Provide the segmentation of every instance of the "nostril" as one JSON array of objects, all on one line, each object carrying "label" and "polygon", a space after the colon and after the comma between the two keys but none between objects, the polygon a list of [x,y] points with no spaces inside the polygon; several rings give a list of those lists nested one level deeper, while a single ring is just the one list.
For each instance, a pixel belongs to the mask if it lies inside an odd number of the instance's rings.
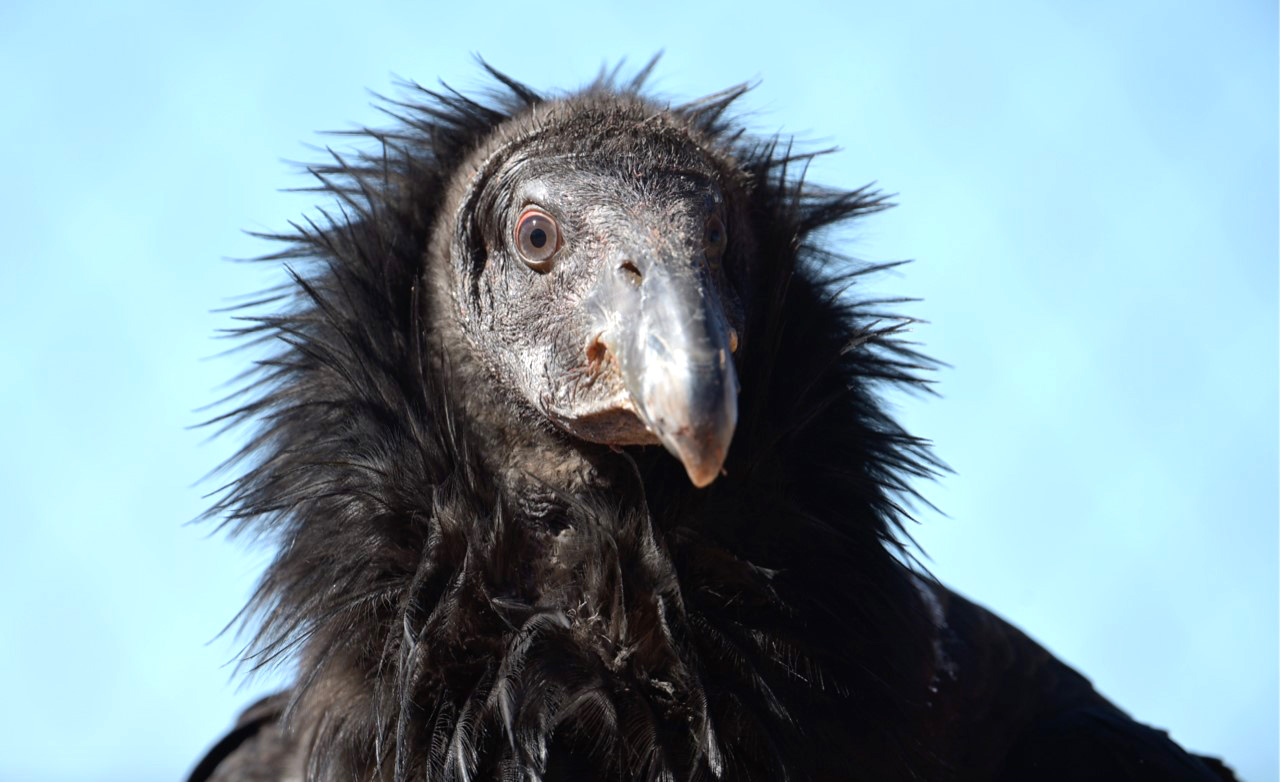
[{"label": "nostril", "polygon": [[642,282],[643,276],[637,266],[632,261],[628,260],[620,263],[619,270],[628,280],[634,284],[638,284]]},{"label": "nostril", "polygon": [[608,353],[608,348],[603,342],[600,336],[596,336],[588,344],[586,348],[586,356],[590,367],[594,369],[598,368],[605,359]]}]

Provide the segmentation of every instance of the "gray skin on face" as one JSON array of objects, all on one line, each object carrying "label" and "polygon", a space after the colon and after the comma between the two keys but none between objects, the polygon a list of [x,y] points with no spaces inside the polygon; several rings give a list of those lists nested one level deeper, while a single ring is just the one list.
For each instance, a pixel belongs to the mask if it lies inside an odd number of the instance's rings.
[{"label": "gray skin on face", "polygon": [[[740,186],[726,161],[713,159],[693,138],[693,132],[638,102],[619,116],[616,102],[603,117],[589,97],[552,105],[523,119],[489,148],[479,150],[455,184],[452,230],[438,232],[451,238],[446,289],[465,341],[492,378],[523,406],[578,440],[614,446],[661,444],[681,461],[695,486],[708,485],[720,472],[737,420],[737,379],[734,360],[742,329],[742,304],[746,265],[740,258],[746,222],[737,213]],[[536,246],[521,236],[521,223],[534,213],[542,215]],[[575,138],[571,148],[546,138]]]}]

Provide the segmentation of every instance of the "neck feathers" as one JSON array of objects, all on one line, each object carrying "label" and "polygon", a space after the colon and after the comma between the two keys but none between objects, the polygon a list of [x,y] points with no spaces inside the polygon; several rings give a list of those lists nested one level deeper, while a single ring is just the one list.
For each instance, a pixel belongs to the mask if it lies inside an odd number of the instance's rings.
[{"label": "neck feathers", "polygon": [[[895,721],[860,725],[857,714],[895,714],[929,663],[907,642],[927,632],[927,617],[897,556],[911,480],[939,467],[924,445],[892,422],[875,397],[882,384],[919,385],[914,372],[930,364],[898,339],[897,326],[845,293],[858,273],[810,243],[817,229],[884,207],[875,193],[810,189],[790,172],[807,159],[771,143],[751,144],[721,116],[735,92],[679,108],[736,151],[759,229],[758,268],[741,368],[740,420],[723,476],[706,489],[694,489],[675,460],[656,447],[618,451],[576,443],[519,413],[466,358],[448,352],[449,334],[423,291],[432,220],[448,157],[542,99],[501,76],[512,92],[494,106],[425,92],[399,107],[406,124],[393,133],[370,133],[382,149],[317,170],[322,187],[344,204],[343,216],[299,228],[281,255],[306,265],[270,303],[286,311],[254,318],[243,334],[251,340],[280,340],[279,353],[250,378],[242,405],[221,419],[257,426],[238,461],[246,466],[212,511],[238,531],[273,536],[281,546],[248,609],[260,626],[245,659],[253,667],[291,659],[299,668],[289,718],[310,748],[310,771],[316,778],[471,778],[513,770],[531,778],[614,773],[620,757],[640,764],[652,778],[700,773],[730,779],[815,775],[832,748],[816,749],[825,731],[883,747]],[[800,709],[817,733],[795,729]]]}]

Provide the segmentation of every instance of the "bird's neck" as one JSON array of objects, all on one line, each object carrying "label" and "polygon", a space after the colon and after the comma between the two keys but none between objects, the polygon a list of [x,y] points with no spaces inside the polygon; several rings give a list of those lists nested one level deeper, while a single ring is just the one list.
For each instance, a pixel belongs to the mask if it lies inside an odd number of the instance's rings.
[{"label": "bird's neck", "polygon": [[457,421],[460,438],[491,480],[502,504],[536,520],[555,514],[565,497],[581,497],[589,494],[608,496],[612,503],[625,502],[629,496],[642,505],[641,484],[630,456],[619,450],[577,439],[558,429],[514,393],[493,368],[478,355],[463,333],[446,322],[436,331],[431,346],[432,360],[446,390],[466,389],[466,393],[452,393],[448,404]]},{"label": "bird's neck", "polygon": [[639,483],[626,455],[604,446],[580,441],[548,425],[545,419],[514,400],[503,399],[500,391],[494,391],[496,398],[463,400],[463,413],[478,455],[491,475],[505,503],[528,518],[539,519],[556,515],[564,497],[580,497],[591,494],[608,496],[615,502],[635,493]]}]

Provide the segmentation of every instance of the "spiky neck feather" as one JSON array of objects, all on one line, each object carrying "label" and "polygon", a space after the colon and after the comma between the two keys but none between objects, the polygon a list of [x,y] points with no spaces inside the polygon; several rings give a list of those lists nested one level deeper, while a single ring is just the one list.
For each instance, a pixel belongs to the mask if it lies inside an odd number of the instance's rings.
[{"label": "spiky neck feather", "polygon": [[[456,162],[503,123],[542,104],[542,97],[499,75],[510,92],[490,104],[423,91],[419,103],[400,103],[401,129],[372,133],[381,150],[314,170],[347,214],[299,227],[280,257],[319,259],[316,269],[296,276],[292,308],[244,329],[251,338],[281,337],[287,345],[250,386],[254,397],[227,417],[259,426],[241,456],[252,463],[214,509],[238,529],[274,534],[282,545],[249,608],[262,622],[246,660],[255,665],[293,658],[299,667],[289,715],[314,778],[466,779],[507,772],[516,778],[616,776],[713,778],[874,778],[907,750],[894,723],[920,699],[930,664],[918,643],[927,622],[908,576],[893,555],[909,477],[932,471],[932,456],[884,415],[871,387],[878,382],[917,384],[913,371],[925,362],[840,292],[840,265],[810,244],[814,230],[883,206],[872,192],[825,192],[802,186],[790,169],[805,160],[772,143],[750,144],[721,116],[740,89],[669,111],[680,122],[732,150],[749,193],[761,275],[748,308],[752,345],[742,358],[741,419],[723,477],[706,490],[693,490],[676,461],[654,447],[621,453],[575,444],[547,427],[502,427],[509,406],[477,363],[453,351],[423,266]],[[592,87],[639,101],[638,85]],[[790,717],[796,708],[810,716],[803,731]],[[884,723],[864,724],[859,714],[890,715]]]}]

